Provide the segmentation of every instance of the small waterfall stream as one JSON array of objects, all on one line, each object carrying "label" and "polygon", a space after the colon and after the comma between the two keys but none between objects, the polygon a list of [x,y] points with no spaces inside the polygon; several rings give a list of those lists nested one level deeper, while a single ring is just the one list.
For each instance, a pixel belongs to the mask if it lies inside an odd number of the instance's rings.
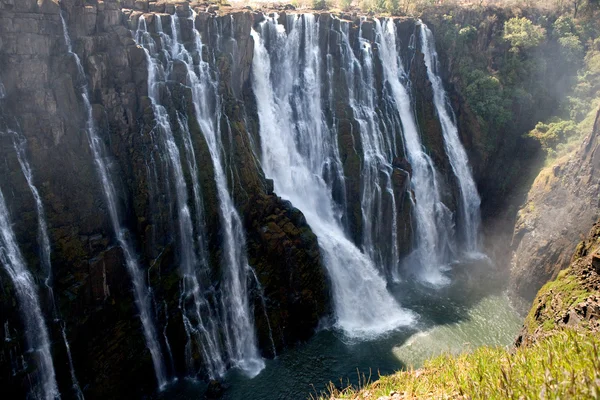
[{"label": "small waterfall stream", "polygon": [[26,139],[21,135],[9,129],[8,132],[13,138],[13,143],[19,164],[24,175],[35,202],[38,220],[38,239],[40,250],[40,258],[43,270],[46,272],[47,276],[45,280],[45,284],[51,292],[52,291],[51,280],[52,280],[51,257],[51,248],[44,208],[42,202],[40,195],[33,181],[33,172],[26,156]]},{"label": "small waterfall stream", "polygon": [[288,16],[289,33],[277,21],[277,17],[268,18],[260,24],[259,32],[253,30],[252,35],[255,41],[253,65],[253,87],[258,107],[262,153],[262,166],[268,176],[274,179],[275,191],[301,210],[318,238],[328,272],[331,280],[337,326],[351,337],[372,337],[413,321],[413,315],[401,308],[387,290],[385,281],[379,274],[372,260],[355,246],[346,235],[332,195],[331,185],[323,179],[323,171],[335,155],[335,147],[330,144],[334,139],[323,120],[320,90],[321,64],[318,43],[318,24],[313,14]]},{"label": "small waterfall stream", "polygon": [[139,312],[146,344],[151,354],[158,387],[163,388],[167,383],[167,379],[163,357],[152,315],[150,292],[147,287],[144,275],[136,257],[133,247],[129,240],[127,230],[122,226],[118,210],[117,198],[114,185],[111,178],[109,169],[104,160],[105,152],[100,138],[97,133],[92,113],[92,108],[89,98],[89,91],[86,78],[81,61],[73,49],[64,17],[61,12],[61,18],[65,42],[67,46],[67,51],[75,60],[79,73],[78,81],[82,82],[80,93],[83,101],[86,114],[86,131],[89,145],[93,155],[96,169],[101,181],[110,218],[116,238],[123,252],[127,269],[132,280],[134,296]]},{"label": "small waterfall stream", "polygon": [[438,73],[438,59],[432,32],[425,24],[421,23],[420,26],[422,47],[429,80],[432,84],[434,95],[434,103],[443,131],[445,148],[454,173],[457,178],[460,192],[461,220],[461,226],[463,231],[464,251],[474,253],[479,251],[480,207],[481,201],[470,168],[466,152],[460,141],[456,124],[451,114],[451,109],[448,103],[442,80]]},{"label": "small waterfall stream", "polygon": [[53,290],[52,279],[51,248],[44,208],[40,195],[33,181],[33,172],[26,155],[26,139],[21,135],[9,129],[8,133],[12,135],[13,139],[13,143],[21,169],[25,177],[35,202],[38,220],[38,241],[40,248],[40,255],[41,265],[47,274],[45,281],[45,285],[49,292],[53,310],[55,322],[61,324],[62,339],[68,356],[70,373],[72,381],[74,393],[77,399],[84,399],[84,397],[76,377],[74,366],[71,355],[70,347],[66,332],[66,327],[63,321],[59,317],[55,302]]},{"label": "small waterfall stream", "polygon": [[33,391],[34,396],[41,399],[51,400],[60,398],[55,375],[55,371],[51,353],[51,346],[49,336],[40,305],[36,286],[33,277],[28,270],[26,263],[20,250],[13,231],[9,214],[2,191],[0,191],[0,262],[13,283],[24,323],[26,336],[30,351],[35,352],[37,361],[40,381],[38,386],[34,384]]}]

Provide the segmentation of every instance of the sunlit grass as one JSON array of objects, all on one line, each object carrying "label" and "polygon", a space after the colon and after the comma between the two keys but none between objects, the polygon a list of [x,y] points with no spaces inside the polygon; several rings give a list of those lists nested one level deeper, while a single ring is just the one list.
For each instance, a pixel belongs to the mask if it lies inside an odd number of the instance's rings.
[{"label": "sunlit grass", "polygon": [[352,386],[339,391],[331,384],[328,392],[317,398],[321,399],[377,399],[382,396],[388,396],[393,392],[400,394],[401,398],[451,398],[496,399],[500,398],[529,399],[537,398],[554,399],[579,398],[577,399],[600,398],[600,338],[596,335],[573,330],[563,330],[532,345],[511,351],[501,348],[482,347],[471,353],[465,353],[458,356],[444,355],[427,361],[421,369],[406,371],[383,377],[374,382],[363,381],[360,390]]}]

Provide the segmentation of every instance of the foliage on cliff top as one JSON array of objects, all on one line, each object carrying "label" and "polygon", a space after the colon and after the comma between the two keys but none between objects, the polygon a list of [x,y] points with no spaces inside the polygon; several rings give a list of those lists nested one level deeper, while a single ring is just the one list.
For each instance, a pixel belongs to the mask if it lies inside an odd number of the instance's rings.
[{"label": "foliage on cliff top", "polygon": [[470,399],[503,398],[597,398],[600,394],[600,337],[591,334],[569,329],[565,329],[530,346],[520,348],[513,352],[500,348],[482,347],[470,354],[466,353],[459,356],[444,355],[428,361],[422,369],[399,372],[390,376],[381,377],[378,381],[366,383],[361,389],[349,388],[339,391],[332,386],[329,393],[319,399],[373,399],[458,398]]}]

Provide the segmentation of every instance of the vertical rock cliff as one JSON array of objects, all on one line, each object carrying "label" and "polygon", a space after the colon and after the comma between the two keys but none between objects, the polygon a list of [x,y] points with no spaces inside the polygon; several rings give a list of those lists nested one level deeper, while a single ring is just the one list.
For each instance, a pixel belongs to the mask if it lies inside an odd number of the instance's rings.
[{"label": "vertical rock cliff", "polygon": [[600,193],[600,182],[597,172],[600,167],[599,143],[600,129],[600,111],[598,111],[592,132],[585,139],[580,149],[560,159],[553,165],[542,170],[534,182],[528,194],[527,201],[519,211],[512,242],[514,250],[511,268],[511,286],[516,293],[531,300],[544,283],[557,276],[558,272],[569,265],[573,253],[577,245],[598,217],[599,208],[598,197]]}]

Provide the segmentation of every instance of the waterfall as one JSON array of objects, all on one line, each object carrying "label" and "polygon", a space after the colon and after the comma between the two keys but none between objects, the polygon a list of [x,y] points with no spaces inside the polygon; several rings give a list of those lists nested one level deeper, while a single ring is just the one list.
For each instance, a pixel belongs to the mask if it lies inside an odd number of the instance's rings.
[{"label": "waterfall", "polygon": [[[201,286],[197,276],[197,268],[201,265],[195,250],[193,221],[188,203],[188,190],[181,162],[181,156],[175,140],[166,108],[159,103],[159,92],[161,83],[158,79],[159,74],[164,73],[147,49],[148,75],[148,91],[156,121],[156,125],[151,134],[158,136],[158,140],[169,161],[170,172],[174,181],[177,215],[180,267],[183,276],[181,305],[185,328],[188,338],[195,337],[200,344],[209,375],[213,379],[224,374],[225,366],[219,346],[217,328],[212,321],[204,322],[202,314],[203,308],[207,306],[207,300],[203,297]],[[151,37],[147,33],[145,19],[141,17],[137,36],[138,43],[142,43],[151,49],[155,48]],[[179,120],[179,126],[184,132],[184,138],[188,167],[195,161],[188,128]],[[161,39],[161,47],[167,55],[174,50],[174,44],[168,36],[163,33],[159,17],[156,21]],[[194,191],[196,210],[198,210],[198,202],[199,190],[197,186],[197,170],[191,169],[194,182]],[[188,343],[188,357],[191,357],[191,343]],[[191,370],[190,375],[195,376],[198,372]],[[188,360],[190,367],[194,363]]]},{"label": "waterfall", "polygon": [[322,176],[335,154],[334,138],[327,127],[321,107],[321,65],[318,38],[319,27],[313,14],[289,15],[288,24],[291,30],[286,35],[285,28],[277,23],[277,17],[268,18],[260,24],[260,34],[252,29],[251,33],[255,43],[252,68],[253,88],[257,102],[260,127],[262,165],[266,175],[274,180],[275,191],[302,211],[308,223],[317,236],[331,282],[337,327],[350,337],[372,337],[413,322],[413,315],[399,306],[387,290],[385,281],[379,274],[372,260],[357,248],[345,234],[338,210],[332,196],[332,186]]},{"label": "waterfall", "polygon": [[33,175],[31,167],[27,159],[25,152],[26,138],[9,129],[8,132],[13,138],[13,145],[15,149],[20,167],[25,177],[35,202],[38,220],[38,240],[40,248],[40,255],[41,265],[47,275],[45,282],[48,289],[52,292],[51,281],[52,277],[51,262],[51,249],[44,209],[39,193],[33,181]]},{"label": "waterfall", "polygon": [[[167,67],[175,61],[183,63],[187,69],[187,83],[191,89],[195,115],[208,146],[215,175],[220,220],[223,232],[223,253],[222,264],[224,273],[219,300],[219,310],[213,310],[201,295],[196,275],[198,269],[207,269],[197,258],[188,260],[187,265],[181,264],[185,278],[182,286],[183,296],[187,297],[194,293],[196,304],[195,323],[187,317],[188,311],[183,312],[189,341],[197,330],[203,337],[197,337],[208,365],[209,374],[215,377],[222,376],[225,371],[225,362],[239,368],[250,377],[256,376],[264,367],[264,362],[259,354],[250,305],[247,284],[251,270],[245,255],[245,239],[242,223],[229,192],[224,167],[220,134],[220,100],[217,83],[211,75],[210,65],[203,57],[201,37],[195,27],[195,14],[191,10],[191,24],[194,37],[192,55],[180,41],[178,33],[179,19],[177,15],[171,17],[171,37],[162,32],[162,23],[157,19],[157,27],[162,49],[161,57],[166,58]],[[147,31],[145,19],[140,17],[136,40],[143,45],[147,55],[149,72],[148,83],[150,96],[158,123],[164,125],[163,130],[170,124],[164,108],[158,104],[158,85],[168,78],[169,69],[162,66],[154,41]],[[202,205],[195,157],[187,124],[179,118],[179,124],[182,129],[186,161],[192,177],[194,202],[197,214],[201,213]],[[202,325],[199,309],[204,305],[209,315],[207,323]],[[196,232],[203,232],[202,218],[197,218]],[[223,333],[224,349],[218,339],[218,327]],[[187,207],[187,201],[182,194],[180,208]],[[203,239],[199,237],[197,247],[202,250]],[[190,226],[186,226],[186,230],[191,237]],[[206,256],[199,259],[206,264]],[[175,176],[180,175],[176,167]]]},{"label": "waterfall", "polygon": [[78,56],[73,50],[63,13],[60,12],[64,37],[68,52],[76,62],[79,73],[78,80],[82,83],[80,88],[86,114],[86,130],[88,142],[94,158],[96,169],[101,181],[111,222],[117,240],[122,250],[128,272],[133,284],[135,302],[139,312],[146,344],[151,354],[157,383],[160,389],[164,388],[167,382],[163,358],[155,326],[152,317],[150,293],[144,280],[144,275],[138,263],[133,247],[128,238],[128,233],[121,223],[117,205],[117,198],[114,185],[111,178],[109,169],[104,160],[105,151],[100,138],[97,133],[92,113],[92,108],[89,98],[89,91],[86,78],[81,61]]},{"label": "waterfall", "polygon": [[76,400],[84,400],[84,396],[79,385],[79,383],[75,373],[74,365],[71,352],[70,346],[67,338],[66,331],[66,326],[63,324],[61,327],[62,336],[65,347],[66,352],[69,366],[72,383],[72,387]]},{"label": "waterfall", "polygon": [[[33,173],[27,158],[25,149],[26,141],[25,137],[9,129],[8,131],[13,137],[13,143],[21,169],[25,177],[36,204],[36,208],[38,219],[38,240],[40,248],[40,256],[42,268],[46,271],[47,275],[45,280],[45,284],[50,293],[50,297],[53,304],[53,311],[55,315],[55,320],[60,323],[58,316],[58,312],[54,303],[54,299],[52,281],[51,248],[44,208],[38,191],[33,181]],[[71,377],[75,394],[78,399],[83,399],[84,397],[77,380],[67,338],[64,323],[61,327],[63,341],[68,357]]]},{"label": "waterfall", "polygon": [[6,96],[6,91],[4,86],[2,82],[0,80],[0,100],[5,98]]},{"label": "waterfall", "polygon": [[432,32],[425,24],[420,23],[422,48],[429,80],[432,84],[434,95],[433,99],[442,128],[446,152],[459,186],[462,225],[464,245],[467,252],[477,253],[479,249],[480,205],[481,201],[475,183],[473,179],[466,152],[460,141],[456,124],[453,117],[449,113],[450,108],[441,78],[438,74],[438,59]]},{"label": "waterfall", "polygon": [[[381,129],[381,121],[378,115],[373,67],[373,55],[371,44],[359,35],[360,58],[362,62],[355,56],[350,43],[348,22],[341,22],[341,30],[342,64],[348,89],[349,104],[353,111],[353,117],[358,122],[363,154],[361,173],[361,205],[363,228],[363,249],[377,265],[395,280],[399,280],[399,251],[398,246],[396,201],[391,176],[393,169],[391,162],[395,155],[394,131],[386,132]],[[383,220],[390,214],[390,224]],[[390,207],[386,208],[386,200]]]},{"label": "waterfall", "polygon": [[25,261],[18,246],[11,224],[8,211],[2,192],[0,190],[0,261],[12,282],[18,299],[25,328],[27,340],[32,352],[36,354],[34,358],[38,364],[41,388],[34,388],[36,397],[51,400],[60,397],[56,381],[55,372],[51,352],[51,347],[48,332],[41,309],[35,284],[32,276],[27,269]]},{"label": "waterfall", "polygon": [[416,241],[415,248],[405,261],[411,268],[420,268],[419,274],[426,281],[435,285],[448,284],[448,278],[443,275],[444,263],[450,253],[452,232],[452,214],[441,201],[437,172],[430,157],[425,153],[413,113],[410,95],[407,89],[403,83],[406,79],[405,74],[396,45],[396,27],[393,20],[387,19],[382,22],[376,19],[375,23],[377,39],[384,77],[402,123],[404,146],[407,156],[412,168],[411,185],[414,194],[413,207],[414,219],[416,223]]}]

